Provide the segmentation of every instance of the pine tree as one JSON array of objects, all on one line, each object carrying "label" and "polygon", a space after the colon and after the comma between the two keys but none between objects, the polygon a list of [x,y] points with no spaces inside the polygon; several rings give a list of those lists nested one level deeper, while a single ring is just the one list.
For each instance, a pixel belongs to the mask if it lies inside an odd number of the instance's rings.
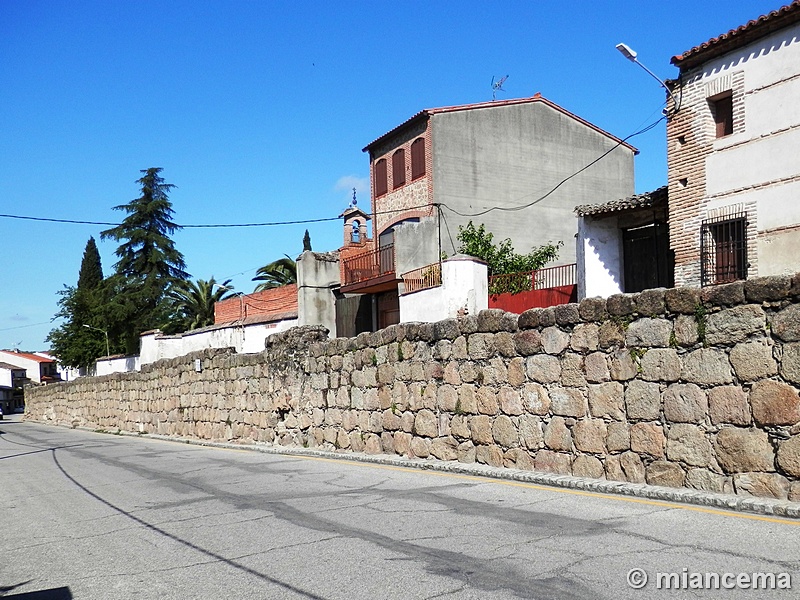
[{"label": "pine tree", "polygon": [[115,253],[119,260],[115,265],[116,273],[107,284],[113,293],[113,300],[107,307],[107,317],[114,322],[115,333],[120,336],[127,352],[134,353],[138,351],[138,339],[141,332],[161,326],[168,321],[171,310],[168,294],[170,288],[188,279],[183,256],[176,248],[170,236],[182,228],[171,220],[174,213],[168,194],[174,186],[165,182],[160,175],[162,168],[150,168],[142,171],[143,175],[137,182],[141,187],[141,196],[127,204],[113,207],[129,214],[120,225],[101,232],[102,239],[112,239],[121,243]]},{"label": "pine tree", "polygon": [[96,330],[106,330],[100,316],[104,299],[103,273],[100,256],[94,238],[90,237],[85,248],[79,274],[77,286],[66,286],[58,293],[61,297],[58,302],[60,308],[54,317],[66,319],[65,323],[51,331],[47,338],[53,352],[62,364],[72,367],[88,367],[99,357],[106,354],[105,336]]}]

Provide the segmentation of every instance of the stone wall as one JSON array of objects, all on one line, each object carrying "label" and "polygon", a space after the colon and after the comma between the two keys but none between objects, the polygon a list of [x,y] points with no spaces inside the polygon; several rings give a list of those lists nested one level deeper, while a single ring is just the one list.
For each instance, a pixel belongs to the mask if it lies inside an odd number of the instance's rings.
[{"label": "stone wall", "polygon": [[[393,453],[635,482],[800,500],[800,276],[759,278],[706,289],[680,288],[610,296],[516,315],[495,310],[430,324],[404,323],[353,338],[328,340],[322,327],[300,327],[269,337],[264,353],[243,356],[220,350],[206,351],[145,366],[141,372],[84,379],[30,390],[26,418],[97,429],[152,433],[210,440],[256,442],[323,448],[345,452]],[[195,358],[201,358],[202,371],[195,372]]]}]

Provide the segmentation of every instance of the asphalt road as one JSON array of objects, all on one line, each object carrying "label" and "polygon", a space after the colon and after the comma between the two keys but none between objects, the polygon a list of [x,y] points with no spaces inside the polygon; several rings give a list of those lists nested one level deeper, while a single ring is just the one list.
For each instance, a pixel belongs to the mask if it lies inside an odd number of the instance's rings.
[{"label": "asphalt road", "polygon": [[[353,462],[193,446],[151,439],[117,436],[23,423],[18,417],[0,422],[0,595],[17,600],[232,598],[362,599],[641,598],[800,598],[800,522],[538,486],[522,483]],[[692,573],[789,573],[792,590],[737,589],[681,591],[657,588],[658,572],[683,576],[688,587]],[[644,589],[631,589],[626,580],[631,569],[643,569],[650,578]]]}]

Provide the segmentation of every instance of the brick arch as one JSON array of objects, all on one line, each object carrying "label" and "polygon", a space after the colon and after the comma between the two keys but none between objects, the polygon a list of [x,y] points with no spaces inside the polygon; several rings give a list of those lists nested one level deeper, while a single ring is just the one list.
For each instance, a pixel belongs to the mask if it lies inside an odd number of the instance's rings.
[{"label": "brick arch", "polygon": [[423,218],[433,216],[435,207],[432,204],[428,210],[412,210],[404,212],[390,221],[377,232],[373,233],[377,238],[388,229],[401,222],[411,218]]}]

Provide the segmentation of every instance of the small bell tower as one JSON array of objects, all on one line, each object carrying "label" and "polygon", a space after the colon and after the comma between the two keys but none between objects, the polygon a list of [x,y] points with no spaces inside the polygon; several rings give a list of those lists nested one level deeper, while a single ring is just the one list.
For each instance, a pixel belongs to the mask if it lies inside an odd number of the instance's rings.
[{"label": "small bell tower", "polygon": [[367,235],[367,222],[372,218],[357,207],[356,192],[355,187],[353,190],[353,198],[350,204],[339,217],[344,219],[344,231],[343,248],[355,246],[363,246],[369,241]]}]

